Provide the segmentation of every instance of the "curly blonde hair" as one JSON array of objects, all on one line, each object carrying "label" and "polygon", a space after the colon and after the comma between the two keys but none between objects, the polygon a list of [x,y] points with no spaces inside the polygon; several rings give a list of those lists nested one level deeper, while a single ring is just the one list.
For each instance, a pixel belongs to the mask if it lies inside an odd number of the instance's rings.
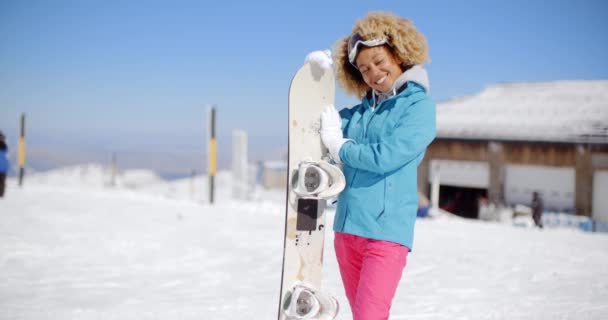
[{"label": "curly blonde hair", "polygon": [[[356,34],[358,34],[365,39],[387,38],[388,42],[388,47],[404,71],[417,64],[422,64],[429,61],[427,41],[423,34],[418,31],[410,20],[385,12],[370,12],[367,16],[357,21],[353,27],[351,35]],[[348,57],[348,43],[351,36],[350,35],[338,40],[335,45],[334,52],[334,61],[336,68],[336,77],[341,87],[349,94],[362,98],[370,88],[364,81],[359,70],[350,64]]]}]

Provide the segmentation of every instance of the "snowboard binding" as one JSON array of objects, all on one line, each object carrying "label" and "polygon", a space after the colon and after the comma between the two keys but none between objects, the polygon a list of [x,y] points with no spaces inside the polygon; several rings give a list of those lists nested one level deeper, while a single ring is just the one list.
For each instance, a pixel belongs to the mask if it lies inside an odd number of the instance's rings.
[{"label": "snowboard binding", "polygon": [[283,311],[287,320],[304,320],[308,319],[313,320],[330,320],[335,319],[339,309],[339,305],[336,299],[331,296],[312,289],[299,283],[288,294],[283,307]]},{"label": "snowboard binding", "polygon": [[318,162],[304,161],[298,164],[298,169],[294,171],[292,178],[292,190],[300,199],[328,199],[336,196],[345,188],[345,178],[340,168],[325,161],[324,159]]}]

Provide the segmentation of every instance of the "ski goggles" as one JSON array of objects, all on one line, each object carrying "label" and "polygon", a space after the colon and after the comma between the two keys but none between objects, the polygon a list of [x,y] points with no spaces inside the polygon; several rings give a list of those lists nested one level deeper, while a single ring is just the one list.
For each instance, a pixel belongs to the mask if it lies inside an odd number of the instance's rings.
[{"label": "ski goggles", "polygon": [[348,54],[349,62],[356,68],[355,60],[360,46],[362,45],[366,47],[372,47],[382,45],[387,43],[389,41],[385,38],[379,38],[367,40],[364,40],[362,36],[355,32],[350,38],[348,42]]}]

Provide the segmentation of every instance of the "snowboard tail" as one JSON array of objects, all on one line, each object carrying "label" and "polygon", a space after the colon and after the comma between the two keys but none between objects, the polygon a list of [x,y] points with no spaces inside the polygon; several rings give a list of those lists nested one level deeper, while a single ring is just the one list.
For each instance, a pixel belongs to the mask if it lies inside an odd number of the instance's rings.
[{"label": "snowboard tail", "polygon": [[285,319],[292,320],[314,319],[323,320],[331,320],[335,318],[339,310],[339,305],[337,301],[334,297],[300,284],[293,286],[293,289],[287,292],[283,307],[283,314],[285,315]]}]

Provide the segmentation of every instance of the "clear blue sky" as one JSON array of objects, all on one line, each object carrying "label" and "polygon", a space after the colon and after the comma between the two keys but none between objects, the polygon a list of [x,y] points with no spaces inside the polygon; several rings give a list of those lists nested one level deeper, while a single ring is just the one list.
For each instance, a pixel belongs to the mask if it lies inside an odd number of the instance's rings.
[{"label": "clear blue sky", "polygon": [[[331,47],[339,37],[348,35],[355,20],[374,10],[386,10],[410,18],[427,37],[432,61],[428,66],[432,97],[437,101],[478,92],[487,85],[500,82],[570,79],[608,79],[608,1],[522,1],[189,1],[16,1],[0,0],[0,126],[12,140],[16,136],[19,113],[28,114],[29,145],[82,146],[85,142],[96,148],[155,148],[171,150],[203,147],[205,105],[218,104],[219,133],[224,149],[229,149],[230,132],[234,128],[246,129],[250,134],[250,148],[268,149],[284,147],[286,143],[287,93],[290,79],[309,51]],[[337,107],[349,106],[356,101],[338,92]]]}]

